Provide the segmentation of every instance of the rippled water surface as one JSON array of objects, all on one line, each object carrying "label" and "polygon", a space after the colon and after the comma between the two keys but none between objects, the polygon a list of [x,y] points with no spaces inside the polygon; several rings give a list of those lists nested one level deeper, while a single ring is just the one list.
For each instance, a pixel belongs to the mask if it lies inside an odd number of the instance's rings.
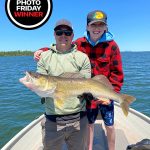
[{"label": "rippled water surface", "polygon": [[[43,107],[40,103],[39,97],[19,83],[18,79],[24,76],[24,72],[27,70],[31,70],[36,71],[36,62],[34,62],[33,57],[27,56],[13,56],[11,57],[0,57],[0,111],[1,115],[0,116],[0,148],[7,142],[17,133],[24,127],[37,117],[41,115],[44,111]],[[125,74],[125,78],[124,85],[122,89],[122,93],[127,93],[133,95],[137,98],[137,101],[132,104],[131,107],[143,113],[148,116],[150,116],[150,58],[150,52],[123,52],[122,55],[124,72]]]}]

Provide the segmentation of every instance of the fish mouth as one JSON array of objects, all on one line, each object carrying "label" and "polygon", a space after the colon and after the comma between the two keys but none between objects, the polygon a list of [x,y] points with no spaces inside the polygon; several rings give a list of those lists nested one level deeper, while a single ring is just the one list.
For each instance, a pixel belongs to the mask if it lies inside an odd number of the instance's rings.
[{"label": "fish mouth", "polygon": [[37,73],[38,72],[26,71],[26,75],[28,78],[37,79],[41,78],[41,74]]},{"label": "fish mouth", "polygon": [[34,82],[34,78],[31,76],[30,72],[26,71],[25,74],[25,76],[23,78],[19,79],[20,82],[25,83],[25,82],[28,83],[33,83]]},{"label": "fish mouth", "polygon": [[26,70],[25,75],[24,77],[19,79],[19,81],[23,84],[28,88],[32,90],[36,88],[35,82],[36,80],[37,79],[33,77],[35,76],[31,76],[33,75],[29,73],[31,72],[27,72]]}]

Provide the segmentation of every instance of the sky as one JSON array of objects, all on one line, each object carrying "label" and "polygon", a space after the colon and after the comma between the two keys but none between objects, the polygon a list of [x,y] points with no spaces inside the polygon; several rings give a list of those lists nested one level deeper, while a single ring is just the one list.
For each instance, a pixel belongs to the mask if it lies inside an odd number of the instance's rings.
[{"label": "sky", "polygon": [[53,29],[56,22],[60,19],[64,18],[70,20],[73,25],[74,31],[74,40],[78,38],[83,36],[86,29],[86,19],[87,15],[90,11],[97,10],[103,10],[107,14],[108,18],[108,27],[110,32],[114,34],[114,39],[119,46],[121,51],[150,51],[150,45],[149,47],[150,39],[150,0],[123,0],[125,1],[117,0],[53,0],[53,7],[52,14],[48,21],[41,27],[37,29],[31,30],[24,30],[17,27],[10,22],[6,14],[5,9],[5,0],[0,0],[0,51],[28,50],[35,51],[42,47],[46,47],[51,45],[51,43],[56,43],[53,34]]}]

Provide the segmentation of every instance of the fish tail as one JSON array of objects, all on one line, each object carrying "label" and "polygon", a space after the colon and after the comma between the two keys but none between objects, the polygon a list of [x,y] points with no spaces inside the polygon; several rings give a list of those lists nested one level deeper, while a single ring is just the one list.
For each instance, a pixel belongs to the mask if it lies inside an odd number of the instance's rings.
[{"label": "fish tail", "polygon": [[136,98],[132,96],[125,94],[121,94],[121,96],[123,100],[120,105],[122,109],[125,116],[129,115],[128,114],[129,109],[129,105],[134,101],[136,100]]}]

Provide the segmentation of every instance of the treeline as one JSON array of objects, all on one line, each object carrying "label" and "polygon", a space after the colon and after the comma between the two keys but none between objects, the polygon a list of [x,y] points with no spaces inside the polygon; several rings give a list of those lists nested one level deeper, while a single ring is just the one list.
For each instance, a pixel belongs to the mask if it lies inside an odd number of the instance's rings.
[{"label": "treeline", "polygon": [[33,56],[33,53],[35,52],[31,51],[26,51],[28,50],[23,51],[17,50],[19,51],[0,51],[0,56]]}]

